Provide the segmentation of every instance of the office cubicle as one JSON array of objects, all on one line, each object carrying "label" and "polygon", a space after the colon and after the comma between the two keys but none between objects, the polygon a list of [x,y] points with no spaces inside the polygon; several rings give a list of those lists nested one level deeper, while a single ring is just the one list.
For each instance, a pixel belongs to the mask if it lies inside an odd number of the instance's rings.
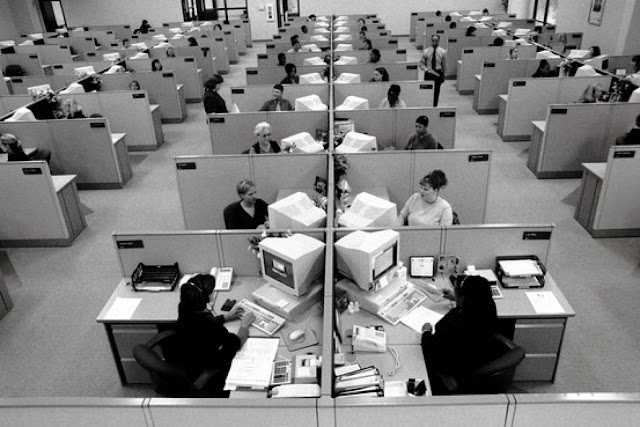
[{"label": "office cubicle", "polygon": [[[160,59],[164,70],[169,70],[174,73],[177,82],[184,85],[184,95],[186,102],[196,103],[201,102],[204,91],[203,84],[204,80],[201,71],[198,67],[195,57],[178,57],[166,58]],[[151,72],[151,67],[152,59],[137,59],[133,60],[129,59],[126,63],[128,67],[132,69],[136,72]]]},{"label": "office cubicle", "polygon": [[370,108],[378,108],[381,102],[387,98],[387,93],[391,84],[397,84],[401,88],[400,99],[404,101],[407,107],[429,107],[433,105],[433,91],[434,87],[433,82],[417,81],[399,81],[395,82],[368,82],[338,85],[334,85],[335,99],[335,103],[336,107],[342,104],[347,96],[355,96],[368,99]]},{"label": "office cubicle", "polygon": [[[240,112],[253,112],[260,111],[260,109],[265,103],[273,98],[273,84],[265,85],[251,85],[244,87],[240,87],[222,88],[221,95],[225,100],[230,99],[232,103],[231,105],[235,105]],[[293,108],[295,108],[295,99],[315,94],[319,97],[321,102],[325,105],[329,106],[329,86],[326,84],[295,84],[293,85],[283,85],[282,97],[290,102]]]},{"label": "office cubicle", "polygon": [[[324,52],[306,52],[288,53],[284,52],[286,57],[286,62],[300,66],[304,65],[304,60],[308,58],[317,57],[323,58],[328,53]],[[380,51],[381,55],[381,62],[385,63],[400,62],[405,62],[407,57],[406,49],[386,49]],[[257,56],[257,65],[259,68],[267,66],[278,66],[278,54],[263,54],[259,53]],[[343,56],[355,58],[358,63],[365,63],[369,62],[369,51],[357,50],[351,51],[343,51],[339,52],[339,56]]]},{"label": "office cubicle", "polygon": [[40,76],[34,76],[12,77],[6,83],[10,94],[17,95],[24,95],[28,94],[28,88],[34,86],[48,84],[55,91],[65,88],[71,83],[78,80],[77,76],[67,75],[64,76],[60,75],[42,75]]},{"label": "office cubicle", "polygon": [[0,95],[0,117],[6,115],[10,112],[16,109],[31,103],[32,101],[32,96],[24,94],[26,95]]}]

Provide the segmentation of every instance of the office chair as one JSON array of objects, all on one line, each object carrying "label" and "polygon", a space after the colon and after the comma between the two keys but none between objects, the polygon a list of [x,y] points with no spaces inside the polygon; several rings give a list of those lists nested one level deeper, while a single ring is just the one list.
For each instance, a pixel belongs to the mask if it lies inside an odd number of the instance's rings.
[{"label": "office chair", "polygon": [[[149,372],[152,382],[157,393],[166,397],[227,397],[229,392],[213,393],[205,388],[209,381],[217,375],[223,374],[221,370],[217,369],[206,370],[195,380],[190,379],[186,367],[178,361],[173,361],[171,357],[165,357],[172,355],[171,346],[175,343],[177,334],[176,330],[169,330],[159,333],[145,344],[136,345],[133,350],[134,360]],[[165,359],[154,348],[159,346]]]},{"label": "office chair", "polygon": [[460,225],[460,221],[459,216],[456,211],[452,211],[452,225]]},{"label": "office chair", "polygon": [[449,394],[489,394],[502,393],[506,392],[512,382],[517,365],[524,359],[525,353],[524,349],[505,337],[499,334],[494,334],[489,340],[487,344],[488,354],[493,355],[489,361],[472,372],[468,377],[462,378],[454,378],[445,374],[440,373],[436,373]]}]

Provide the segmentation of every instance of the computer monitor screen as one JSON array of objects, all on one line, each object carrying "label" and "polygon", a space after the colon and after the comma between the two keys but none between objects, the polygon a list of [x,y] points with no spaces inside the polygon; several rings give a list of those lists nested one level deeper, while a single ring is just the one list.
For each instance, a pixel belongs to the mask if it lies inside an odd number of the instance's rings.
[{"label": "computer monitor screen", "polygon": [[265,275],[280,283],[292,289],[295,289],[293,273],[293,264],[267,251],[263,251]]},{"label": "computer monitor screen", "polygon": [[376,280],[384,274],[395,265],[394,261],[397,257],[397,243],[396,243],[379,254],[375,257],[374,262],[373,275],[373,279]]}]

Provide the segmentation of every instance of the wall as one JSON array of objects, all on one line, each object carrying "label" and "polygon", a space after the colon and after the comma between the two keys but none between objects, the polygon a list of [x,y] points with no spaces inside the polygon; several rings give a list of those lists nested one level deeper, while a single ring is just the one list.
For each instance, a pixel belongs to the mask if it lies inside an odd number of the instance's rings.
[{"label": "wall", "polygon": [[[630,22],[629,31],[627,35],[626,40],[622,54],[629,55],[633,55],[640,54],[640,1],[636,1],[634,5],[634,9],[632,13],[629,14]],[[632,22],[635,25],[631,25]]]},{"label": "wall", "polygon": [[142,19],[147,19],[152,26],[161,26],[162,22],[184,21],[180,0],[61,0],[68,26],[100,25],[123,24],[139,25]]},{"label": "wall", "polygon": [[469,9],[480,10],[487,8],[491,11],[503,11],[500,0],[431,0],[427,2],[423,0],[362,0],[356,1],[334,0],[300,0],[300,14],[305,15],[313,13],[320,15],[362,14],[364,13],[377,14],[395,35],[409,35],[410,16],[411,12],[443,10]]},{"label": "wall", "polygon": [[[557,32],[584,32],[582,46],[599,45],[604,53],[616,56],[624,53],[627,36],[630,32],[632,13],[636,0],[610,0],[605,3],[604,13],[601,26],[588,24],[589,11],[592,0],[559,1],[557,20]],[[637,36],[638,30],[633,28],[632,32]],[[633,44],[638,47],[636,39]],[[635,24],[637,28],[638,22],[636,18]]]},{"label": "wall", "polygon": [[7,0],[0,0],[0,40],[8,40],[16,38],[18,34],[15,26],[13,22],[12,12],[10,8]]},{"label": "wall", "polygon": [[39,33],[43,32],[43,24],[42,24],[40,11],[37,5],[37,0],[7,0],[12,13],[11,17],[18,35],[22,34]]},{"label": "wall", "polygon": [[[251,32],[253,40],[263,40],[272,39],[273,35],[277,33],[276,0],[248,0],[247,4],[248,8],[249,18],[251,25]],[[273,10],[274,18],[273,22],[267,22],[266,15],[266,5],[273,5]]]}]

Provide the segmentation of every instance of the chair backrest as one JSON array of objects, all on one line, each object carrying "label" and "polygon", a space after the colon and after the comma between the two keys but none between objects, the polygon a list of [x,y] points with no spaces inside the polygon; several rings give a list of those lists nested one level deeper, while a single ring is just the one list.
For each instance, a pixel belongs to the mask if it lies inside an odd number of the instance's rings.
[{"label": "chair backrest", "polygon": [[472,373],[464,390],[475,393],[498,393],[505,392],[508,387],[512,383],[517,365],[524,359],[525,353],[524,349],[501,335],[495,334],[489,342],[489,351],[498,356],[477,369]]}]

